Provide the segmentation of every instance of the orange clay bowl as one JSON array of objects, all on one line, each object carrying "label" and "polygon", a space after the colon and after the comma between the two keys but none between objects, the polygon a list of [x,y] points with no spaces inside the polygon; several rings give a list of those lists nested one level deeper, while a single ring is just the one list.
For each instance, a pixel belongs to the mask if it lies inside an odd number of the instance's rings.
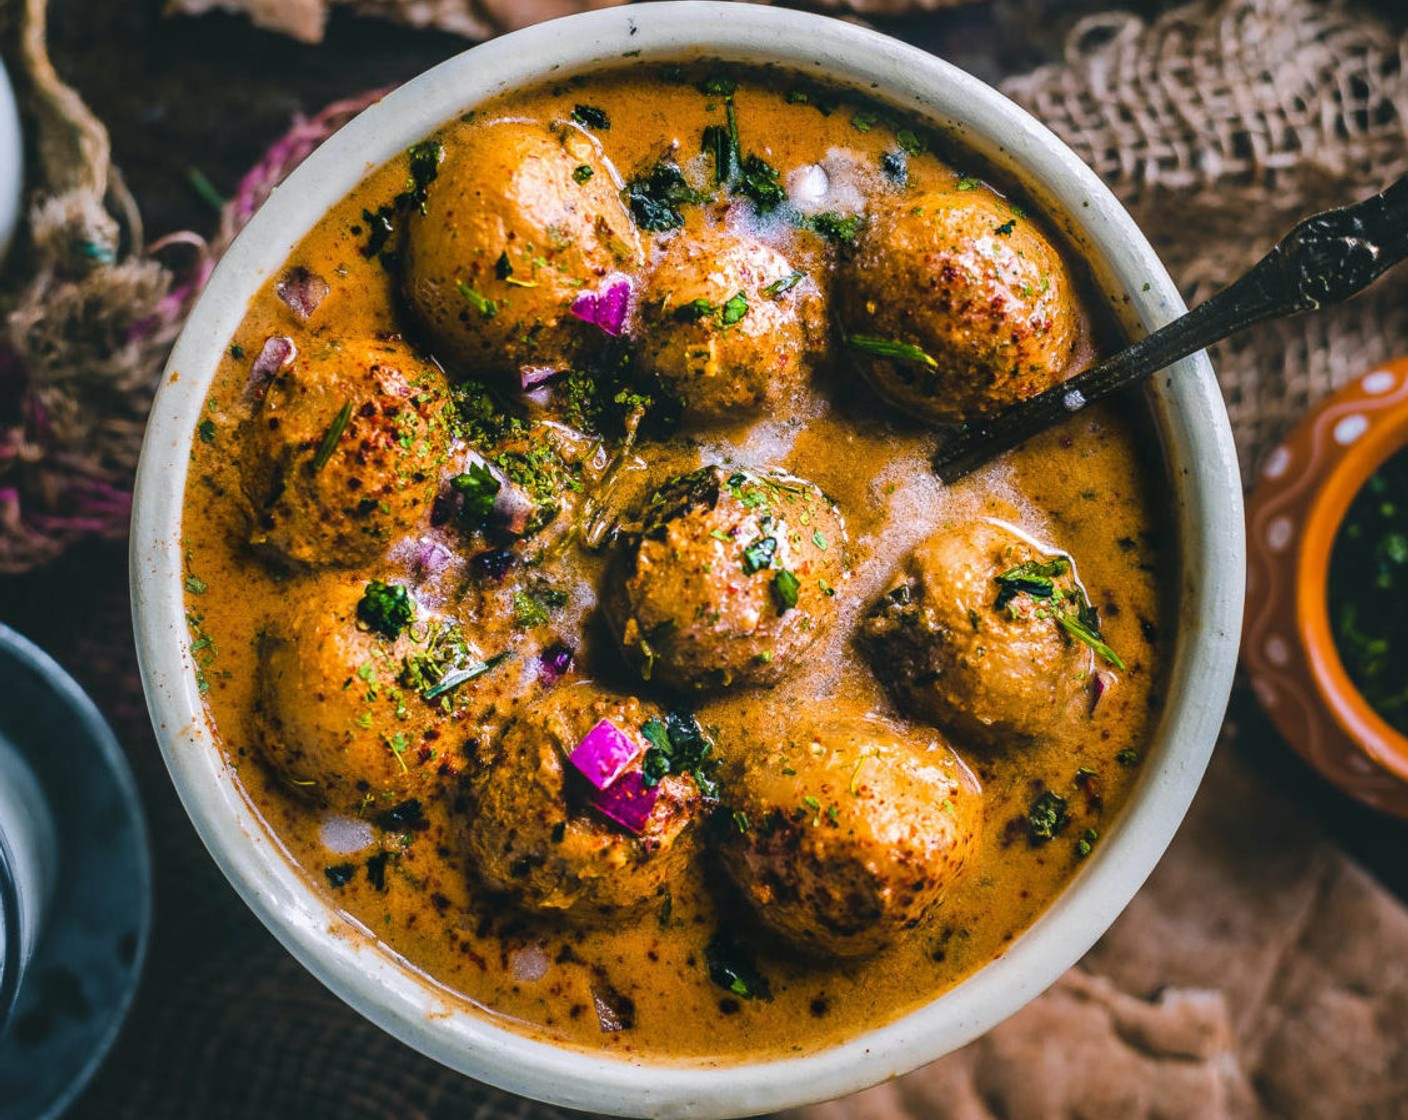
[{"label": "orange clay bowl", "polygon": [[1387,459],[1408,444],[1408,357],[1376,367],[1319,404],[1267,458],[1248,508],[1248,580],[1242,658],[1259,701],[1287,740],[1318,772],[1348,794],[1376,808],[1408,818],[1408,741],[1369,706],[1347,675],[1332,634],[1327,603],[1330,554],[1347,509],[1362,487]]}]

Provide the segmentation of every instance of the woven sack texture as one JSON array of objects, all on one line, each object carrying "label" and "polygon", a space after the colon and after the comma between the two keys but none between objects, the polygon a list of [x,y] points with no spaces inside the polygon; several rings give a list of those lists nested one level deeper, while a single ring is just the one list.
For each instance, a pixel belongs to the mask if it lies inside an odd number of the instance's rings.
[{"label": "woven sack texture", "polygon": [[[1408,34],[1369,16],[1362,4],[1300,0],[1223,0],[1181,6],[1151,23],[1121,12],[1092,16],[1079,23],[1068,39],[1064,61],[1009,81],[1002,89],[1063,137],[1129,207],[1191,302],[1199,301],[1243,272],[1300,218],[1314,211],[1353,202],[1384,188],[1408,170]],[[1277,440],[1316,399],[1386,358],[1408,353],[1408,271],[1400,270],[1359,298],[1326,312],[1255,328],[1212,350],[1247,479]]]}]

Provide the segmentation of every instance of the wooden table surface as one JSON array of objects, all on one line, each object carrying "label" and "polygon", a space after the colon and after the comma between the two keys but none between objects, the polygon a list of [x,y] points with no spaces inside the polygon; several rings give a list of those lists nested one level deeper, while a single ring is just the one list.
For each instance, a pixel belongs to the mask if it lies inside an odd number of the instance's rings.
[{"label": "wooden table surface", "polygon": [[[56,66],[109,125],[117,161],[142,208],[149,237],[182,228],[211,232],[215,213],[189,184],[193,168],[226,192],[297,113],[311,114],[334,99],[405,79],[467,46],[460,38],[334,16],[325,44],[310,47],[257,31],[235,17],[165,19],[158,0],[58,0],[50,6],[51,48]],[[181,1115],[151,1084],[151,1078],[181,1078],[188,1070],[160,1067],[141,1043],[179,1002],[197,998],[188,988],[216,945],[286,967],[284,984],[314,1001],[324,996],[315,981],[285,960],[283,952],[237,900],[202,848],[172,792],[145,716],[131,649],[124,548],[98,543],[78,548],[50,569],[23,577],[0,578],[0,618],[48,649],[86,686],[113,723],[137,771],[152,832],[156,872],[156,925],[146,975],[132,1018],[114,1056],[74,1113],[86,1117]],[[1327,824],[1336,838],[1399,894],[1408,900],[1408,823],[1391,821],[1349,802],[1310,774],[1278,739],[1243,686],[1237,687],[1229,716],[1241,726],[1237,749],[1247,751],[1268,786],[1290,790],[1308,817]],[[1026,43],[999,35],[989,6],[883,21],[879,27],[930,49],[993,82],[1047,60],[1076,16],[1095,7],[1080,0],[996,0],[1012,9],[1042,13]],[[212,1058],[231,1093],[268,1072],[243,1065],[256,1060],[233,1046]],[[405,1115],[448,1114],[455,1096],[441,1087],[433,1105],[425,1093]],[[333,1087],[329,1100],[359,1101],[349,1114],[389,1115],[391,1108],[369,1107],[367,1092],[350,1088],[341,1097]],[[334,1025],[350,1040],[368,1038],[354,1012],[338,1007],[327,1014],[346,1016]],[[303,1093],[286,1113],[307,1120],[314,1112]],[[207,1102],[188,1115],[245,1115]],[[399,1050],[394,1065],[405,1069],[424,1060]],[[1157,12],[1156,0],[1124,6]],[[266,1102],[284,1099],[273,1091],[260,1098]]]}]

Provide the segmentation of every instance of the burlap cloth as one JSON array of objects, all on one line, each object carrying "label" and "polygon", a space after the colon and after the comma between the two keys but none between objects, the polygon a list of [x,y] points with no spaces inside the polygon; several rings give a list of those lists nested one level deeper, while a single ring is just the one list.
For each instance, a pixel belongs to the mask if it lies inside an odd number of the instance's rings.
[{"label": "burlap cloth", "polygon": [[[190,255],[172,273],[155,261],[107,163],[106,134],[29,51],[47,196],[32,217],[33,238],[0,297],[7,318],[0,353],[0,571],[46,570],[0,582],[0,617],[31,632],[44,631],[45,606],[31,590],[63,585],[89,624],[46,635],[114,720],[139,772],[157,847],[157,921],[148,978],[117,1050],[74,1114],[85,1117],[551,1117],[555,1111],[470,1084],[395,1043],[339,1004],[286,955],[240,905],[201,849],[164,779],[134,681],[120,571],[95,567],[92,534],[120,535],[136,438],[156,367],[212,255],[203,238],[182,237]],[[1242,691],[1207,782],[1170,853],[1128,911],[1090,954],[1049,993],[978,1042],[920,1072],[847,1100],[803,1111],[809,1119],[947,1117],[964,1120],[1408,1116],[1408,910],[1325,838],[1316,818],[1335,802],[1278,748]],[[1207,294],[1241,269],[1302,212],[1369,194],[1408,169],[1408,14],[1401,6],[1283,0],[1224,0],[1181,7],[1151,19],[1102,14],[1076,24],[1061,60],[1004,86],[1065,137],[1129,205],[1191,298]],[[1408,351],[1408,275],[1396,275],[1344,309],[1253,331],[1214,354],[1249,479],[1261,454],[1313,399],[1382,358]],[[213,241],[216,250],[266,188],[355,105],[299,126],[242,185]],[[1049,34],[1040,0],[997,0],[997,22],[1014,44]],[[1365,834],[1405,850],[1403,826],[1371,821]],[[0,0],[0,32],[17,51],[14,0]],[[430,5],[377,2],[411,19]]]}]

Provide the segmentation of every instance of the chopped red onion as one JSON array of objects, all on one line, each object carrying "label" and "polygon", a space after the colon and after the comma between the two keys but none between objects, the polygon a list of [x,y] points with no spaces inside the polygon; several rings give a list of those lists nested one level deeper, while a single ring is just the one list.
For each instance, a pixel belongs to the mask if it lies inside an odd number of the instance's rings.
[{"label": "chopped red onion", "polygon": [[543,650],[539,657],[539,675],[544,684],[551,686],[557,684],[560,679],[572,670],[574,662],[574,654],[571,648],[561,642],[557,642]]},{"label": "chopped red onion", "polygon": [[522,366],[520,370],[520,379],[521,387],[525,392],[537,388],[562,375],[566,371],[560,368],[549,366]]},{"label": "chopped red onion", "polygon": [[514,980],[522,982],[533,982],[541,979],[549,972],[550,960],[542,946],[537,944],[510,951],[508,955],[509,971]]},{"label": "chopped red onion", "polygon": [[659,795],[659,785],[646,787],[641,769],[627,771],[593,798],[593,806],[609,819],[635,834],[642,833]]},{"label": "chopped red onion", "polygon": [[297,354],[297,349],[292,339],[286,336],[272,336],[266,340],[259,354],[254,360],[243,391],[245,399],[249,401],[262,400],[265,389],[276,373],[293,362]]},{"label": "chopped red onion", "polygon": [[522,536],[538,510],[537,503],[518,485],[505,481],[495,495],[489,518],[489,525],[515,536]]},{"label": "chopped red onion", "polygon": [[591,989],[594,1006],[602,1033],[613,1033],[632,1028],[635,1022],[635,1006],[633,1000],[623,995],[608,985],[594,984]]},{"label": "chopped red onion", "polygon": [[1090,708],[1090,714],[1093,715],[1097,706],[1105,693],[1113,685],[1115,677],[1102,671],[1098,671],[1093,675]]},{"label": "chopped red onion", "polygon": [[428,578],[439,574],[445,570],[453,560],[453,554],[448,548],[436,541],[424,538],[416,542],[412,557],[413,569],[420,578]]},{"label": "chopped red onion", "polygon": [[625,329],[632,289],[630,279],[619,273],[608,275],[596,292],[582,292],[573,301],[569,310],[575,317],[598,327],[612,337],[619,337]]},{"label": "chopped red onion", "polygon": [[330,290],[328,283],[321,277],[299,266],[290,270],[281,277],[276,286],[276,294],[294,313],[302,321],[307,321],[318,308]]},{"label": "chopped red onion", "polygon": [[640,747],[608,719],[602,718],[580,741],[569,756],[569,761],[600,791],[604,791],[621,777],[640,752]]}]

